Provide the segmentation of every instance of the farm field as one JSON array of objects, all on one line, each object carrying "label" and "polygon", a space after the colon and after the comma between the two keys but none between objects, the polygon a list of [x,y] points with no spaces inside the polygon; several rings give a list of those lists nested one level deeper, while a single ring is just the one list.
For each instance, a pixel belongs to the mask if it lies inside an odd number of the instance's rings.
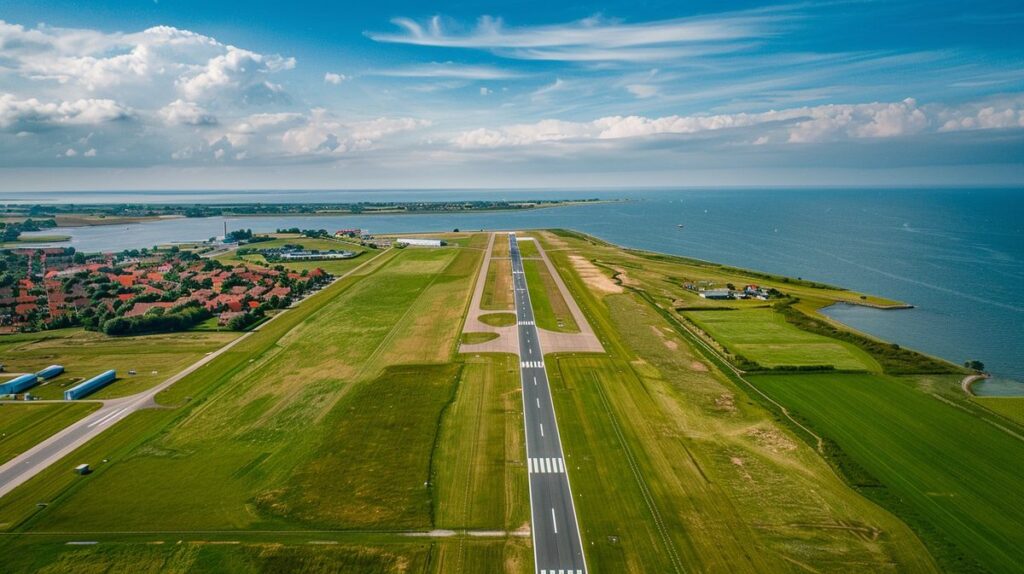
[{"label": "farm field", "polygon": [[540,260],[524,260],[523,265],[532,304],[534,309],[536,322],[538,327],[552,331],[574,333],[579,331],[568,306],[544,262]]},{"label": "farm field", "polygon": [[830,366],[840,370],[855,370],[880,371],[880,366],[870,355],[851,344],[801,330],[789,324],[782,315],[768,308],[704,311],[689,311],[684,314],[734,355],[742,356],[767,368],[786,366]]},{"label": "farm field", "polygon": [[4,463],[75,421],[80,419],[101,406],[96,403],[49,403],[13,402],[11,403],[0,403],[0,464]]},{"label": "farm field", "polygon": [[[188,332],[125,337],[112,337],[79,328],[70,328],[43,332],[13,335],[0,338],[0,354],[9,372],[35,372],[51,364],[59,364],[65,366],[65,373],[33,388],[28,392],[43,399],[59,399],[63,397],[63,391],[76,383],[111,369],[118,371],[118,380],[88,397],[92,399],[114,398],[138,393],[164,380],[239,336],[237,332]],[[135,369],[136,375],[128,374]]]},{"label": "farm field", "polygon": [[[1021,500],[1024,478],[1019,471],[1024,455],[1024,440],[990,425],[982,424],[968,413],[933,398],[896,379],[870,375],[843,374],[794,376],[770,375],[750,377],[757,386],[793,410],[834,441],[848,456],[879,481],[890,495],[904,501],[920,527],[930,534],[924,537],[944,567],[967,570],[978,567],[995,572],[1015,571],[1024,561],[1024,505],[1011,502]],[[864,490],[877,494],[877,486]]]}]

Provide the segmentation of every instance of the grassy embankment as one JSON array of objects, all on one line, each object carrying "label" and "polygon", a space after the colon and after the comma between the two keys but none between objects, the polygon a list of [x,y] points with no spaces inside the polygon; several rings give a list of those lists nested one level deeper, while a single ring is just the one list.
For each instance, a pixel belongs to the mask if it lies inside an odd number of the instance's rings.
[{"label": "grassy embankment", "polygon": [[[0,353],[7,370],[11,372],[36,372],[54,363],[65,366],[65,372],[59,376],[31,389],[30,394],[45,399],[61,399],[64,390],[83,380],[111,369],[118,370],[118,381],[92,394],[89,399],[104,399],[130,395],[145,390],[162,381],[236,338],[238,333],[191,332],[127,337],[112,337],[78,328],[71,328],[35,333],[18,334],[0,337]],[[137,375],[130,375],[129,370],[135,370]]]},{"label": "grassy embankment", "polygon": [[[674,572],[707,571],[766,572],[812,569],[819,571],[934,571],[934,565],[922,545],[903,523],[849,489],[810,447],[793,438],[768,411],[749,399],[710,361],[693,350],[684,335],[635,291],[616,294],[587,288],[569,257],[577,253],[616,267],[643,266],[637,256],[618,249],[540,233],[554,263],[608,351],[608,356],[548,356],[553,394],[591,572]],[[667,267],[628,278],[637,288],[660,291],[674,265],[666,262]]]},{"label": "grassy embankment", "polygon": [[[475,401],[467,389],[475,384],[452,357],[481,252],[451,249],[394,251],[277,319],[192,376],[161,394],[161,401],[177,408],[135,414],[77,452],[74,459],[111,460],[83,481],[53,467],[0,502],[0,520],[9,529],[34,533],[8,540],[19,553],[17,569],[71,559],[111,564],[109,544],[129,538],[115,563],[125,564],[154,552],[143,542],[229,538],[242,544],[218,550],[203,546],[205,568],[219,560],[238,560],[242,571],[268,567],[259,557],[283,552],[282,568],[308,564],[312,572],[345,570],[358,556],[368,559],[360,571],[403,572],[416,563],[415,571],[441,571],[442,558],[469,571],[493,570],[496,562],[521,572],[530,558],[521,539],[435,540],[370,534],[366,530],[429,529],[454,513],[445,509],[454,502],[439,494],[445,474],[463,466],[452,459],[475,444],[467,439],[442,451],[438,437],[450,425],[465,425],[451,413],[474,412],[480,427],[510,443],[507,414],[490,406],[507,395],[486,392],[485,411],[458,408],[462,401]],[[496,505],[493,471],[502,483],[514,456],[485,449],[490,465],[480,470],[482,488],[459,492],[458,504],[483,509]],[[32,544],[33,536],[90,530],[89,539],[101,538],[102,550]],[[270,542],[299,544],[322,539],[349,544],[332,557],[315,546],[277,546]],[[501,516],[522,517],[522,500],[509,496]],[[170,547],[153,558],[164,563],[177,553]],[[48,508],[38,509],[28,500],[53,500]],[[504,519],[490,528],[503,529]]]},{"label": "grassy embankment", "polygon": [[56,432],[101,407],[96,403],[49,403],[14,402],[10,403],[0,403],[0,466]]},{"label": "grassy embankment", "polygon": [[[814,314],[814,310],[836,299],[849,298],[849,292],[798,285],[799,304],[775,308],[790,325],[852,345],[871,355],[879,367],[871,370],[905,376],[895,377],[875,374],[799,373],[747,377],[756,387],[782,406],[806,428],[822,437],[824,453],[850,486],[903,519],[920,536],[942,569],[950,571],[1007,571],[1024,560],[1020,536],[1024,529],[1024,505],[1006,504],[1024,488],[1024,478],[1014,469],[1024,457],[1023,429],[1011,416],[994,416],[963,396],[957,383],[962,371],[956,366],[857,334]],[[618,261],[618,269],[669,317],[665,309],[682,306],[676,277],[685,276],[700,278],[706,267],[681,265],[673,269],[660,268],[661,258],[648,259],[640,253],[638,261]],[[747,395],[770,409],[800,437],[815,445],[816,439],[781,415],[777,407],[752,391]],[[747,332],[717,332],[725,348]],[[637,279],[661,273],[664,278],[650,282]],[[679,322],[677,332],[693,337]],[[814,364],[819,358],[807,356],[804,364]],[[724,278],[739,283],[744,276]],[[907,373],[940,373],[911,376]],[[727,315],[738,311],[714,311]]]}]

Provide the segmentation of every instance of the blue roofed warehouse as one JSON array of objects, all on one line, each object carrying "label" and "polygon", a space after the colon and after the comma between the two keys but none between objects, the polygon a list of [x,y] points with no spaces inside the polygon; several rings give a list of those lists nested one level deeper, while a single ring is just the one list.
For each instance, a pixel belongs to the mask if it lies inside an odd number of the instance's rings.
[{"label": "blue roofed warehouse", "polygon": [[36,373],[36,377],[44,379],[50,379],[59,375],[64,372],[64,367],[60,365],[51,365]]},{"label": "blue roofed warehouse", "polygon": [[0,395],[15,394],[32,387],[38,382],[37,376],[34,374],[25,374],[9,380],[1,384],[0,385]]},{"label": "blue roofed warehouse", "polygon": [[109,370],[81,383],[72,388],[64,391],[64,400],[76,400],[84,397],[108,385],[116,379],[116,370]]}]

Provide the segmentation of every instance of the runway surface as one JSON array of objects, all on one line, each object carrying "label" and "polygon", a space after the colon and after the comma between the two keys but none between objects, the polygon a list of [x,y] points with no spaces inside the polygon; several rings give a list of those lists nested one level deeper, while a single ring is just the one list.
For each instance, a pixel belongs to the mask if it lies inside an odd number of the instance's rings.
[{"label": "runway surface", "polygon": [[567,472],[568,466],[561,445],[542,352],[522,262],[515,235],[509,234],[521,364],[521,372],[531,505],[532,527],[536,572],[540,574],[584,574],[586,569],[581,539]]}]

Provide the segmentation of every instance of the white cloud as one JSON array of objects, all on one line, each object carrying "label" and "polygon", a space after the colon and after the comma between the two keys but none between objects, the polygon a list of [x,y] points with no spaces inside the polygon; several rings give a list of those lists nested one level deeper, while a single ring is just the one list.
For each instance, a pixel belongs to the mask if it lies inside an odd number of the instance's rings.
[{"label": "white cloud", "polygon": [[136,102],[139,106],[177,91],[186,101],[205,101],[226,98],[226,104],[257,103],[282,97],[282,88],[268,80],[269,76],[295,67],[295,59],[275,55],[266,55],[224,44],[208,36],[167,26],[158,26],[134,33],[104,33],[92,30],[41,26],[29,28],[0,21],[0,42],[4,58],[0,71],[6,70],[37,84],[39,89],[52,89],[55,82],[65,97],[77,91],[83,97],[101,95]]},{"label": "white cloud", "polygon": [[431,63],[378,71],[373,75],[393,77],[420,78],[444,78],[474,80],[488,80],[507,79],[520,77],[520,74],[506,70],[489,66],[475,65],[462,65],[451,62],[438,63]]},{"label": "white cloud", "polygon": [[493,90],[490,89],[486,87],[480,87],[479,92],[481,96],[487,96],[493,94]]},{"label": "white cloud", "polygon": [[69,148],[64,152],[65,157],[74,157],[78,155],[77,151],[71,148]]},{"label": "white cloud", "polygon": [[69,126],[93,125],[132,118],[133,111],[109,99],[81,99],[73,101],[43,102],[35,98],[19,99],[12,94],[0,94],[0,129],[18,131],[30,131],[34,129],[64,125]]},{"label": "white cloud", "polygon": [[343,74],[329,72],[324,74],[324,82],[329,84],[338,85],[347,80],[351,78]]},{"label": "white cloud", "polygon": [[86,151],[83,155],[85,157],[96,157],[97,155],[97,150],[94,148],[90,148],[90,149]]},{"label": "white cloud", "polygon": [[160,110],[158,113],[168,125],[205,126],[217,124],[217,118],[195,103],[179,99],[172,102]]},{"label": "white cloud", "polygon": [[658,86],[647,84],[631,84],[626,86],[627,91],[638,98],[644,99],[652,97],[658,94]]},{"label": "white cloud", "polygon": [[1024,96],[1019,98],[980,104],[968,104],[956,109],[945,110],[938,115],[942,124],[939,130],[944,132],[974,130],[993,129],[1024,128]]},{"label": "white cloud", "polygon": [[[1024,109],[1005,107],[1001,109],[990,106],[967,106],[967,110],[942,106],[921,107],[913,98],[891,103],[847,104],[794,108],[751,114],[745,113],[683,116],[675,115],[653,118],[642,116],[607,116],[588,122],[572,122],[549,119],[530,124],[519,124],[496,128],[482,128],[464,131],[454,136],[450,142],[459,149],[490,148],[571,141],[619,140],[664,135],[690,135],[723,130],[737,130],[736,142],[804,144],[855,139],[872,139],[910,136],[936,130],[969,129],[1024,127]],[[758,130],[752,137],[742,128]]]},{"label": "white cloud", "polygon": [[767,25],[779,16],[749,13],[733,13],[709,17],[699,17],[635,23],[627,23],[595,17],[559,25],[507,27],[501,19],[488,16],[481,17],[473,30],[467,33],[449,33],[440,18],[435,17],[425,24],[408,18],[397,18],[391,21],[402,30],[396,33],[368,33],[375,41],[450,48],[484,49],[509,58],[574,61],[637,61],[670,59],[682,55],[730,49],[728,42],[758,38],[768,35]]}]

